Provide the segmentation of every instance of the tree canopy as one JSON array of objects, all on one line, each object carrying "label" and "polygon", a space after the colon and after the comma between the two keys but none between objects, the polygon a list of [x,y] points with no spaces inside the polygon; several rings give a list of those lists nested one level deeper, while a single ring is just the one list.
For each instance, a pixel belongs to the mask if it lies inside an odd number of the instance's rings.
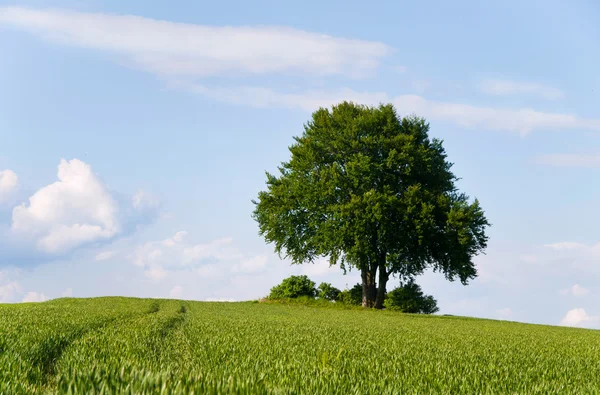
[{"label": "tree canopy", "polygon": [[470,202],[468,196],[458,191],[455,185],[457,179],[440,140],[428,138],[429,125],[424,119],[414,116],[400,118],[391,104],[369,107],[344,101],[330,109],[320,108],[304,126],[304,133],[289,148],[292,158],[278,167],[279,175],[266,174],[268,189],[258,194],[253,215],[259,226],[259,232],[281,257],[288,258],[295,264],[311,262],[320,257],[328,257],[331,265],[340,265],[343,271],[357,269],[361,274],[363,293],[362,306],[383,308],[388,278],[393,275],[407,281],[429,269],[443,273],[450,282],[458,278],[464,284],[478,275],[472,258],[486,248],[487,240],[485,229],[489,224],[477,200]]}]

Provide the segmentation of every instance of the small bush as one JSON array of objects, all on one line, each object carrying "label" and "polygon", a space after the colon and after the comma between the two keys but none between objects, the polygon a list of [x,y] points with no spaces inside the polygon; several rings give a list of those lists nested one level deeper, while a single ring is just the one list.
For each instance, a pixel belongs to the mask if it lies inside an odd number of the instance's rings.
[{"label": "small bush", "polygon": [[269,297],[271,299],[276,299],[297,298],[303,296],[313,298],[317,295],[317,291],[315,287],[315,283],[312,281],[305,275],[297,276],[293,275],[281,281],[282,283],[272,288]]},{"label": "small bush", "polygon": [[412,281],[411,281],[406,284],[396,288],[388,293],[384,303],[384,308],[391,310],[396,310],[408,313],[432,314],[438,311],[437,302],[432,296],[423,294],[420,286]]},{"label": "small bush", "polygon": [[340,290],[334,287],[329,283],[322,282],[319,286],[318,289],[318,298],[321,299],[331,301],[337,301],[339,296],[341,292]]},{"label": "small bush", "polygon": [[359,282],[350,289],[342,290],[339,295],[337,300],[342,303],[352,305],[362,305],[362,286]]}]

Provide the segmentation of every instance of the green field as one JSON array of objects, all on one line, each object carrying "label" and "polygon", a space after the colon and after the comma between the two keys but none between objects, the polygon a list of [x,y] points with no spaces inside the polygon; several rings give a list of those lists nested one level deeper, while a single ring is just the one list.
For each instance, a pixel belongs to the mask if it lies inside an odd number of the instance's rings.
[{"label": "green field", "polygon": [[33,393],[303,393],[383,394],[389,393],[600,393],[600,331],[532,325],[455,317],[407,315],[401,313],[252,302],[218,303],[108,297],[87,299],[60,299],[43,303],[0,305],[0,394]]}]

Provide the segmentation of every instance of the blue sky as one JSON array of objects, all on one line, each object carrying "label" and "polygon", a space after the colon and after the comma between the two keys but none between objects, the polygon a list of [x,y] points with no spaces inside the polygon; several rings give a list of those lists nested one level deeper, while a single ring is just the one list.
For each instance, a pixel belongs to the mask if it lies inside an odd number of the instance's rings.
[{"label": "blue sky", "polygon": [[287,149],[315,109],[347,99],[369,105],[392,102],[401,116],[416,113],[431,122],[431,136],[443,139],[462,191],[480,200],[492,225],[487,253],[475,259],[481,275],[468,286],[445,281],[442,275],[429,273],[418,279],[426,292],[435,296],[443,313],[558,325],[600,327],[600,267],[599,198],[600,142],[599,3],[592,1],[508,1],[485,5],[477,1],[435,1],[406,3],[337,1],[319,2],[176,2],[65,1],[0,1],[0,302],[38,301],[69,295],[78,297],[117,295],[214,300],[245,300],[265,296],[271,287],[290,274],[308,274],[315,282],[328,281],[341,288],[359,281],[354,271],[347,276],[323,263],[293,267],[278,258],[259,236],[251,201],[265,185],[264,170],[272,171],[289,156]]}]

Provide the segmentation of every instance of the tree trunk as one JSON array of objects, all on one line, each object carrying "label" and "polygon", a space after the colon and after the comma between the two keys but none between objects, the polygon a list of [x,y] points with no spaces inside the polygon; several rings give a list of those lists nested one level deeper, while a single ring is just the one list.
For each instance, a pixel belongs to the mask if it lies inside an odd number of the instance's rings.
[{"label": "tree trunk", "polygon": [[379,262],[379,286],[377,290],[375,305],[374,307],[378,309],[382,309],[384,305],[384,302],[386,294],[386,285],[389,277],[386,270],[385,261],[385,257]]},{"label": "tree trunk", "polygon": [[377,292],[375,281],[376,270],[377,268],[375,266],[375,270],[364,269],[366,268],[361,269],[362,287],[362,306],[370,308],[374,307],[376,302]]}]

